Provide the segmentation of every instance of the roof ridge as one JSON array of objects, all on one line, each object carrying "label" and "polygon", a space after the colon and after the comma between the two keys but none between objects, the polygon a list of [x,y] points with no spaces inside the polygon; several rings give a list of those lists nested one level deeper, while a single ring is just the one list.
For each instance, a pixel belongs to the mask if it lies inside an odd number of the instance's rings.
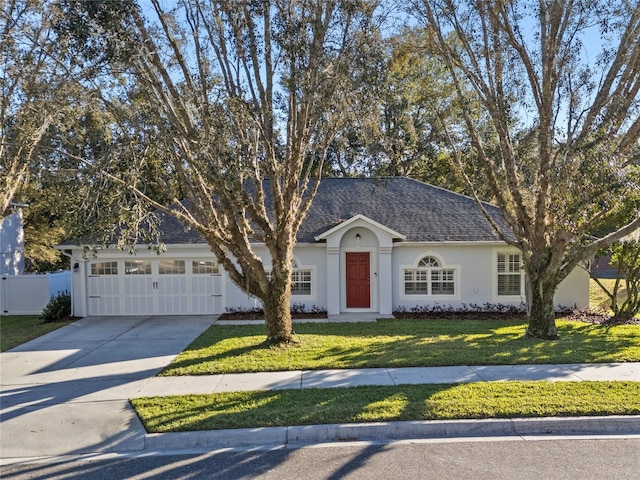
[{"label": "roof ridge", "polygon": [[[326,177],[322,176],[320,180],[321,185],[324,180],[404,180],[413,182],[442,191],[448,194],[459,196],[470,200],[476,202],[475,198],[467,194],[456,192],[440,186],[436,185],[414,178],[406,176],[375,176],[339,177]],[[481,204],[501,210],[499,206],[489,201],[480,200]]]}]

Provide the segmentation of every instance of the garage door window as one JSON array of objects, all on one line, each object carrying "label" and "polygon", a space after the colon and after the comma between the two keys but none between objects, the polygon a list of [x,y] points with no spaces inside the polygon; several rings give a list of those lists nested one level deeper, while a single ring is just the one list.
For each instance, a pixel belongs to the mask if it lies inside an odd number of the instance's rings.
[{"label": "garage door window", "polygon": [[180,275],[185,274],[185,260],[163,260],[159,262],[159,275]]},{"label": "garage door window", "polygon": [[192,273],[196,275],[212,275],[219,274],[219,269],[218,265],[214,262],[210,261],[192,261]]},{"label": "garage door window", "polygon": [[98,262],[91,264],[91,275],[117,275],[118,273],[117,262]]},{"label": "garage door window", "polygon": [[125,275],[151,275],[151,261],[147,260],[134,260],[132,261],[125,261]]}]

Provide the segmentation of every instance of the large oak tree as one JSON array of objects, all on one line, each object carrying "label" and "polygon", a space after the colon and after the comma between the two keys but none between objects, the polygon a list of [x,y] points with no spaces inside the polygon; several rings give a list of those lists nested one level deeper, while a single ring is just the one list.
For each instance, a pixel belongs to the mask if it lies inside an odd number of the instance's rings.
[{"label": "large oak tree", "polygon": [[[112,12],[112,2],[78,1],[62,1],[69,41],[86,52],[88,60],[106,59],[116,82],[112,92],[101,91],[123,134],[130,135],[136,124],[132,110],[118,108],[135,97],[138,113],[145,115],[145,142],[163,146],[169,176],[179,184],[172,208],[147,196],[144,190],[144,178],[134,178],[134,164],[126,171],[127,178],[120,181],[108,163],[102,164],[101,170],[133,197],[173,215],[202,234],[232,280],[245,291],[263,301],[268,342],[285,343],[292,340],[290,309],[292,254],[297,232],[317,189],[327,149],[343,121],[344,110],[360,58],[359,45],[366,40],[376,3],[369,1],[270,0],[264,1],[187,0],[175,3],[152,0],[139,4],[129,2],[119,3],[117,15]],[[264,244],[270,257],[264,262],[255,250],[255,244]],[[112,163],[122,159],[109,156]]]},{"label": "large oak tree", "polygon": [[640,226],[639,208],[629,223],[619,224],[598,239],[590,235],[609,222],[624,205],[625,199],[640,187],[629,173],[638,166],[640,127],[640,3],[626,0],[424,0],[416,7],[421,19],[462,98],[470,84],[491,128],[491,132],[481,131],[487,123],[478,123],[464,102],[459,103],[470,144],[494,196],[515,236],[502,232],[504,240],[521,250],[528,281],[527,295],[529,316],[528,335],[543,338],[557,338],[553,298],[558,285],[574,268],[602,248]]}]

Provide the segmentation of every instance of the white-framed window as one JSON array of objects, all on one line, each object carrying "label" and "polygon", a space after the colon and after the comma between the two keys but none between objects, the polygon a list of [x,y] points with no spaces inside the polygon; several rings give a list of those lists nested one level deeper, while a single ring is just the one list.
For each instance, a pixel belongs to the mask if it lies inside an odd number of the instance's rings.
[{"label": "white-framed window", "polygon": [[292,279],[291,294],[294,296],[299,295],[303,295],[307,296],[311,295],[312,291],[312,270],[308,269],[297,269],[292,272]]},{"label": "white-framed window", "polygon": [[458,277],[459,267],[455,266],[445,265],[441,259],[431,254],[421,256],[413,266],[406,266],[402,267],[402,279],[403,283],[402,292],[402,296],[407,299],[424,299],[438,297],[457,299],[459,295]]},{"label": "white-framed window", "polygon": [[520,253],[513,252],[498,252],[496,257],[497,285],[497,296],[520,296],[523,294],[524,282],[524,271],[522,267],[522,257]]},{"label": "white-framed window", "polygon": [[109,261],[107,262],[97,262],[91,263],[91,275],[97,276],[100,275],[118,275],[118,265],[117,261]]},{"label": "white-framed window", "polygon": [[[291,288],[291,293],[292,297],[296,297],[296,300],[311,300],[315,299],[315,268],[312,266],[301,266],[295,258],[292,263],[292,272],[291,279],[292,283]],[[271,271],[266,271],[267,277],[271,281]]]},{"label": "white-framed window", "polygon": [[159,260],[159,275],[182,275],[186,273],[185,266],[185,260]]},{"label": "white-framed window", "polygon": [[219,275],[219,265],[213,261],[209,261],[201,260],[199,261],[192,261],[192,273],[195,275]]},{"label": "white-framed window", "polygon": [[125,263],[125,275],[151,275],[151,260],[126,260]]}]

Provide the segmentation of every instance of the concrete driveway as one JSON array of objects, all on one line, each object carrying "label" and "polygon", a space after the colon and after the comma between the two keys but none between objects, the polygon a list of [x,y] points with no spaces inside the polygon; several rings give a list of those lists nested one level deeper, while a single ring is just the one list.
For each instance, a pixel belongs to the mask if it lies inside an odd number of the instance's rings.
[{"label": "concrete driveway", "polygon": [[96,317],[80,320],[0,355],[0,410],[1,420],[0,453],[2,458],[69,455],[93,452],[121,452],[142,450],[144,446],[144,430],[127,399],[135,397],[149,379],[154,376],[194,339],[216,320],[210,316],[164,316],[160,317]]}]

